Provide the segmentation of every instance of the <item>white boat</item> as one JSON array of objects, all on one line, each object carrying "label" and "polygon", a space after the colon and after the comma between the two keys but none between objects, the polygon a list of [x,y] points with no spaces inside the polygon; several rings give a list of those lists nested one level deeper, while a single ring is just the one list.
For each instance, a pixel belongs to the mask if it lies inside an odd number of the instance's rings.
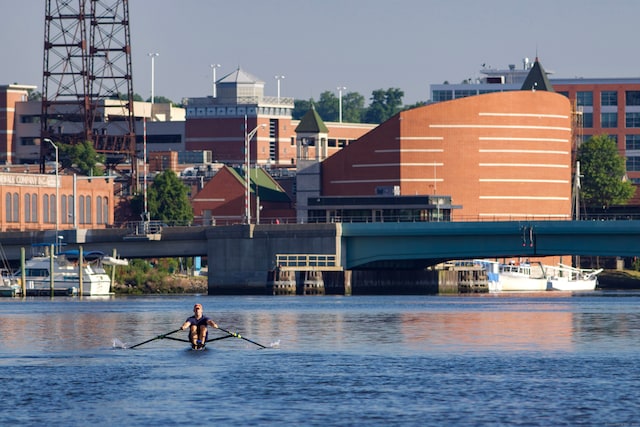
[{"label": "white boat", "polygon": [[[104,256],[101,252],[89,252],[83,257],[82,270],[82,296],[102,296],[111,294],[111,279],[104,269],[102,264],[121,265],[127,265],[127,261]],[[80,293],[80,279],[78,257],[77,251],[69,251],[54,255],[53,260],[54,273],[53,278],[53,287],[54,295],[75,295]],[[25,289],[27,295],[49,295],[51,291],[51,277],[50,270],[52,261],[51,257],[42,255],[33,257],[25,262]],[[12,277],[12,282],[20,284],[22,279],[22,271],[17,271]]]},{"label": "white boat", "polygon": [[581,269],[562,264],[557,267],[550,267],[547,271],[552,274],[548,275],[548,290],[573,291],[594,291],[597,285],[597,275],[603,271],[603,269],[592,270],[590,269]]},{"label": "white boat", "polygon": [[526,291],[530,292],[545,291],[548,289],[548,280],[546,276],[545,266],[540,263],[510,263],[499,265],[499,284],[498,286],[501,291]]}]

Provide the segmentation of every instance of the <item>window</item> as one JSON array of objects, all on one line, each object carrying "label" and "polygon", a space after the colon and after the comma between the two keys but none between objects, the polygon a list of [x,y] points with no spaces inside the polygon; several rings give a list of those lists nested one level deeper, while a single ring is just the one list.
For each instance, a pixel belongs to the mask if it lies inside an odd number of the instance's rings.
[{"label": "window", "polygon": [[10,193],[6,193],[5,200],[5,211],[6,209],[5,217],[5,221],[8,222],[12,222],[12,200],[11,195]]},{"label": "window", "polygon": [[57,208],[56,197],[55,195],[51,195],[49,196],[50,206],[50,222],[54,223],[57,222]]},{"label": "window", "polygon": [[601,127],[604,128],[613,128],[617,127],[617,120],[618,116],[616,112],[604,112],[606,113],[601,113]]},{"label": "window", "polygon": [[628,157],[626,163],[626,170],[629,171],[640,171],[640,157]]},{"label": "window", "polygon": [[31,219],[34,223],[38,222],[38,198],[36,193],[33,193],[31,197],[31,204],[32,202],[31,211]]},{"label": "window", "polygon": [[593,92],[589,91],[580,91],[578,92],[577,93],[577,105],[580,106],[593,106]]},{"label": "window", "polygon": [[626,105],[629,106],[640,106],[640,91],[626,91],[625,95],[626,101]]},{"label": "window", "polygon": [[84,225],[85,221],[85,200],[84,196],[80,196],[78,205],[79,209],[79,223]]},{"label": "window", "polygon": [[91,196],[86,196],[86,200],[85,219],[85,223],[90,224],[92,223],[92,215]]},{"label": "window", "polygon": [[99,196],[96,199],[96,223],[98,224],[102,224],[103,222],[102,213],[103,215],[102,206],[102,198],[103,197]]},{"label": "window", "polygon": [[49,223],[50,219],[49,218],[49,197],[47,194],[43,195],[43,222],[45,223]]},{"label": "window", "polygon": [[109,200],[106,196],[103,200],[103,222],[104,224],[108,224],[109,216],[108,200]]},{"label": "window", "polygon": [[625,138],[625,149],[628,150],[640,150],[640,135],[626,135]]},{"label": "window", "polygon": [[461,90],[456,90],[455,93],[455,97],[456,99],[468,97],[477,95],[477,91],[476,90],[472,90],[465,89]]},{"label": "window", "polygon": [[592,128],[593,126],[593,113],[589,112],[585,112],[584,114],[583,112],[583,127],[586,128]]},{"label": "window", "polygon": [[24,220],[27,224],[31,222],[31,195],[28,193],[24,195]]},{"label": "window", "polygon": [[69,222],[69,219],[67,215],[67,196],[62,194],[61,199],[61,211],[62,209],[61,216],[61,221],[63,224]]},{"label": "window", "polygon": [[433,101],[436,102],[451,100],[453,99],[453,92],[450,90],[434,90],[433,93]]},{"label": "window", "polygon": [[626,115],[625,126],[628,128],[639,128],[640,126],[640,112],[627,112]]},{"label": "window", "polygon": [[18,222],[20,217],[19,212],[19,194],[14,192],[13,196],[12,217],[12,221],[17,222]]},{"label": "window", "polygon": [[617,92],[615,91],[604,91],[602,92],[601,93],[601,105],[604,106],[616,106],[618,105],[617,100]]}]

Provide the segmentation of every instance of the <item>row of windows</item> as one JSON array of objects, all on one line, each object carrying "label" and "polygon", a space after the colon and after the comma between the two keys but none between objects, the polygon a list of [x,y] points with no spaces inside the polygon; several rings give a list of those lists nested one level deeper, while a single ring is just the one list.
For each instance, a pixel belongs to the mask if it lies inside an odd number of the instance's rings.
[{"label": "row of windows", "polygon": [[[24,194],[22,206],[20,203],[20,197],[18,193],[13,193],[7,192],[4,199],[5,203],[5,221],[8,223],[15,223],[20,222],[21,214],[25,223],[38,223],[40,212],[42,215],[42,222],[50,224],[56,223],[57,219],[56,198],[54,194],[44,194],[42,197],[42,210],[40,211],[38,197],[36,193],[28,194]],[[80,196],[78,206],[78,224],[92,224],[92,214],[93,208],[91,196]],[[72,196],[63,195],[60,200],[60,222],[63,224],[74,224],[74,201]],[[99,196],[95,199],[96,224],[108,224],[109,215],[108,198]]]},{"label": "row of windows", "polygon": [[[618,113],[614,112],[601,113],[601,128],[614,128],[618,127]],[[625,115],[625,128],[640,128],[640,112],[627,112]],[[584,112],[582,115],[582,126],[585,128],[593,128],[593,112]]]},{"label": "row of windows", "polygon": [[[618,106],[618,91],[602,91],[600,95],[601,106]],[[593,106],[593,91],[578,91],[576,94],[576,101],[578,106]],[[625,91],[625,106],[640,106],[640,91]],[[559,92],[567,96],[567,92]]]},{"label": "row of windows", "polygon": [[[434,102],[439,102],[466,97],[484,93],[495,92],[492,90],[482,90],[478,91],[473,89],[456,89],[455,92],[451,90],[434,90],[432,96]],[[618,106],[618,91],[602,91],[600,94],[600,102],[602,106]],[[593,91],[578,91],[576,94],[576,101],[578,106],[594,106],[593,100],[594,96]],[[640,106],[640,91],[625,91],[625,106]],[[559,91],[557,92],[569,98],[569,92],[565,91]]]}]

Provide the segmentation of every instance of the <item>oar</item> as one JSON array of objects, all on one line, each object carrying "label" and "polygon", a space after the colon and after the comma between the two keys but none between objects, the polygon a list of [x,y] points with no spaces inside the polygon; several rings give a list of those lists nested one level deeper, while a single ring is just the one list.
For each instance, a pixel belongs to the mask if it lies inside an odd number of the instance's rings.
[{"label": "oar", "polygon": [[155,340],[162,339],[166,338],[167,336],[175,333],[181,331],[181,329],[178,329],[164,334],[163,335],[159,335],[155,337],[130,347],[128,348],[132,349],[147,343]]},{"label": "oar", "polygon": [[219,327],[216,328],[230,335],[231,336],[242,339],[258,346],[262,348],[267,348],[267,347],[263,345],[253,341],[244,337],[239,334],[235,333]]}]

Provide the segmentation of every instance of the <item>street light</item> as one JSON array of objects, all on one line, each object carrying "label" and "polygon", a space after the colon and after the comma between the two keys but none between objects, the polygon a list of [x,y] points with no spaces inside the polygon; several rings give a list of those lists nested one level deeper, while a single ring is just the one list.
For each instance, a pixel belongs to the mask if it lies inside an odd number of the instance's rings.
[{"label": "street light", "polygon": [[55,171],[56,185],[55,218],[55,222],[56,240],[57,252],[59,252],[59,191],[60,184],[59,184],[58,161],[58,147],[51,139],[45,138],[44,141],[51,144],[54,148],[55,152]]},{"label": "street light", "polygon": [[280,102],[280,81],[286,77],[283,75],[276,75],[275,78],[277,81],[277,100],[279,104]]},{"label": "street light", "polygon": [[213,98],[215,98],[217,97],[216,78],[216,69],[222,66],[219,64],[211,64],[210,66],[212,69],[212,74],[213,94]]},{"label": "street light", "polygon": [[251,223],[250,196],[250,141],[252,138],[260,128],[264,128],[266,126],[263,124],[258,126],[249,132],[247,132],[247,117],[245,114],[245,211],[246,225]]},{"label": "street light", "polygon": [[[148,55],[151,59],[151,103],[153,106],[154,102],[154,88],[155,82],[154,84],[155,74],[155,58],[159,56],[159,53],[148,53]],[[153,118],[153,113],[152,116]]]},{"label": "street light", "polygon": [[338,86],[337,89],[339,93],[339,121],[341,124],[342,120],[342,94],[343,90],[346,90],[347,88],[343,86]]}]

